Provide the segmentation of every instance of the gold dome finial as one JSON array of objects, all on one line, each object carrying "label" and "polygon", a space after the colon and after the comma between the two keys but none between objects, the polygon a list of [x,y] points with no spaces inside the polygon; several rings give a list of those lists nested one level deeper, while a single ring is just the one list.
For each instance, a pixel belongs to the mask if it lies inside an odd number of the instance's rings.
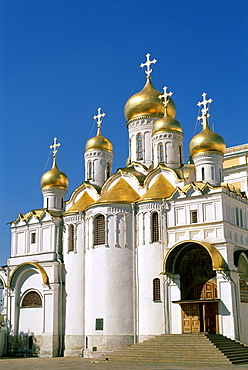
[{"label": "gold dome finial", "polygon": [[61,143],[57,143],[57,139],[56,137],[52,140],[54,140],[54,144],[49,146],[50,149],[52,149],[53,157],[53,164],[51,169],[42,175],[41,181],[41,185],[42,189],[50,187],[55,187],[65,189],[67,189],[69,183],[68,178],[65,173],[64,173],[58,169],[56,162],[56,160],[58,149],[61,145]]},{"label": "gold dome finial", "polygon": [[100,113],[101,109],[100,107],[97,109],[98,113],[98,114],[93,116],[93,117],[96,121],[97,118],[97,129],[98,127],[97,135],[101,135],[101,124],[102,122],[101,117],[103,117],[107,114],[103,113],[102,114]]},{"label": "gold dome finial", "polygon": [[201,105],[203,105],[203,108],[201,110],[202,116],[198,116],[197,119],[198,120],[202,120],[201,125],[202,123],[203,129],[207,127],[208,125],[208,119],[210,116],[210,114],[206,112],[210,109],[207,106],[207,104],[209,104],[213,102],[213,100],[211,98],[207,100],[206,99],[207,94],[205,93],[202,94],[203,100],[202,102],[198,102],[197,104],[200,108]]},{"label": "gold dome finial", "polygon": [[97,108],[98,114],[92,117],[96,120],[97,126],[97,134],[96,136],[91,138],[86,142],[85,151],[89,150],[90,149],[102,149],[108,151],[112,153],[113,151],[112,143],[106,138],[102,136],[101,131],[101,126],[102,120],[100,119],[106,115],[105,113],[100,113],[101,109],[102,108]]},{"label": "gold dome finial", "polygon": [[207,104],[209,104],[214,100],[210,99],[206,100],[206,93],[202,93],[203,101],[196,104],[199,106],[203,105],[203,108],[201,110],[202,116],[198,116],[197,119],[201,121],[202,127],[202,131],[198,134],[194,136],[190,142],[190,146],[189,147],[190,151],[190,155],[193,156],[198,153],[203,152],[218,152],[223,154],[225,153],[226,145],[224,140],[221,136],[214,132],[209,128],[208,121],[209,115],[208,110]]},{"label": "gold dome finial", "polygon": [[154,64],[158,61],[155,59],[154,58],[151,62],[150,58],[150,54],[148,53],[147,52],[146,57],[147,59],[145,63],[141,63],[140,66],[142,68],[146,66],[147,68],[147,70],[145,70],[146,75],[147,73],[147,78],[151,78],[150,77],[152,70],[150,67],[151,64]]},{"label": "gold dome finial", "polygon": [[167,93],[167,88],[169,87],[164,86],[163,89],[164,90],[164,94],[159,95],[158,98],[161,99],[165,109],[164,116],[167,116],[167,106],[169,102],[170,97],[174,94],[171,92]]}]

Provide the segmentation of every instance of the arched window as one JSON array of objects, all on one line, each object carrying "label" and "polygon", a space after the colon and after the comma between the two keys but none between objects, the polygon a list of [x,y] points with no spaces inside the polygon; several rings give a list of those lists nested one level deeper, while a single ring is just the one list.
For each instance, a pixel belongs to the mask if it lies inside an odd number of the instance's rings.
[{"label": "arched window", "polygon": [[98,245],[105,244],[105,217],[102,215],[97,215],[94,220],[94,245]]},{"label": "arched window", "polygon": [[138,133],[136,137],[136,141],[137,153],[137,159],[139,160],[143,158],[143,150],[142,141],[142,137],[141,133]]},{"label": "arched window", "polygon": [[155,278],[153,281],[153,301],[161,301],[160,288],[160,280],[159,278]]},{"label": "arched window", "polygon": [[74,251],[75,247],[75,226],[73,225],[69,225],[68,228],[68,252]]},{"label": "arched window", "polygon": [[110,169],[110,164],[108,161],[106,171],[106,177],[109,178],[111,174]]},{"label": "arched window", "polygon": [[203,166],[201,170],[202,174],[202,181],[206,180],[205,179],[205,170]]},{"label": "arched window", "polygon": [[21,307],[41,307],[42,305],[42,301],[40,296],[37,292],[33,291],[29,291],[24,297],[22,301],[22,303]]},{"label": "arched window", "polygon": [[161,145],[160,143],[158,147],[159,153],[159,162],[164,162],[164,151],[162,143]]},{"label": "arched window", "polygon": [[158,217],[158,213],[156,212],[155,211],[152,215],[152,223],[151,227],[152,235],[152,242],[158,242],[159,240],[159,228]]},{"label": "arched window", "polygon": [[92,167],[92,163],[90,160],[88,163],[88,180],[92,179],[92,172],[93,174]]}]

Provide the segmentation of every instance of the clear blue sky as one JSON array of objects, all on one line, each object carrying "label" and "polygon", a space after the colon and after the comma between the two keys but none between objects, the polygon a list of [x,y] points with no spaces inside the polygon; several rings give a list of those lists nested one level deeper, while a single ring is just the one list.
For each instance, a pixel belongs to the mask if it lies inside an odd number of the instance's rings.
[{"label": "clear blue sky", "polygon": [[10,252],[9,226],[5,223],[15,220],[19,212],[24,213],[43,206],[40,188],[40,176],[51,167],[51,157],[46,168],[53,136],[57,136],[61,145],[58,155],[58,167],[68,175],[70,183],[68,195],[84,180],[84,148],[86,140],[97,133],[92,117],[100,106],[107,115],[104,119],[102,133],[112,141],[114,148],[114,170],[125,165],[128,145],[126,124],[123,112],[123,107],[127,99],[142,88],[145,82],[145,75],[139,66],[145,59],[145,54],[149,52],[158,61],[153,70],[152,81],[159,91],[165,85],[174,93],[173,98],[177,107],[177,118],[182,125],[185,137],[184,146],[186,160],[188,153],[188,144],[194,133],[198,110],[197,103],[204,91],[213,99],[210,122],[214,123],[216,132],[223,136],[228,147],[248,142],[247,88],[248,84],[248,0],[227,1],[223,0],[172,0],[127,0],[123,1],[53,0],[0,0],[1,30],[0,37],[1,57],[0,61],[0,207],[0,264],[5,264]]}]

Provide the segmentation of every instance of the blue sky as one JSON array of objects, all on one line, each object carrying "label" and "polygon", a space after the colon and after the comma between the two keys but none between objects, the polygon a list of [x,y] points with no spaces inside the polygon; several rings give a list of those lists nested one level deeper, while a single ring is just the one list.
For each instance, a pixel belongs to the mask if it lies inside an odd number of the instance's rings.
[{"label": "blue sky", "polygon": [[49,156],[49,146],[56,135],[61,145],[58,155],[58,167],[68,175],[70,183],[68,195],[84,180],[84,148],[86,140],[97,133],[93,118],[99,105],[106,114],[103,123],[102,133],[112,141],[114,148],[114,170],[124,166],[127,157],[128,139],[126,123],[123,113],[124,104],[131,95],[141,90],[145,82],[145,74],[139,66],[145,59],[146,52],[158,60],[153,69],[152,80],[156,88],[161,91],[164,85],[169,87],[177,107],[177,118],[183,127],[185,160],[188,155],[188,144],[194,134],[198,112],[197,103],[205,91],[212,99],[210,123],[214,123],[215,131],[224,137],[228,147],[248,142],[247,124],[248,120],[247,104],[248,66],[248,0],[227,1],[223,0],[176,0],[172,1],[162,0],[91,1],[79,0],[0,0],[0,21],[1,25],[0,42],[0,120],[0,264],[5,264],[10,253],[9,222],[14,220],[18,214],[42,207],[42,198],[40,190],[40,179],[43,173],[51,167]]}]

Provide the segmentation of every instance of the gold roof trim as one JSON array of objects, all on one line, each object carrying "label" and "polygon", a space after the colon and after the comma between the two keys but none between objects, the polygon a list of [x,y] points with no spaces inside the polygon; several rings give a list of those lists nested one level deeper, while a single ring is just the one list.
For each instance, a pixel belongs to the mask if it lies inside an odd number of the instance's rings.
[{"label": "gold roof trim", "polygon": [[139,200],[139,202],[143,201],[159,199],[159,200],[170,197],[174,192],[175,190],[174,186],[160,173],[153,184]]},{"label": "gold roof trim", "polygon": [[120,178],[114,186],[104,194],[100,196],[96,203],[120,203],[122,202],[127,203],[131,203],[136,201],[140,198],[137,192],[122,178]]},{"label": "gold roof trim", "polygon": [[211,258],[212,262],[212,266],[213,270],[226,270],[225,266],[225,262],[222,256],[218,250],[212,245],[211,244],[204,241],[188,240],[184,241],[182,241],[174,245],[168,252],[168,253],[164,259],[163,267],[163,271],[162,274],[172,273],[173,275],[174,271],[174,264],[181,250],[188,246],[190,244],[198,244],[204,247],[209,254]]},{"label": "gold roof trim", "polygon": [[65,212],[64,216],[69,214],[73,212],[84,211],[86,207],[90,204],[95,202],[93,198],[89,196],[90,195],[86,192],[84,192],[82,196],[80,198],[70,209]]},{"label": "gold roof trim", "polygon": [[96,194],[96,196],[99,195],[95,186],[94,185],[84,181],[84,182],[75,189],[70,196],[69,200],[65,202],[67,203],[65,204],[70,204],[68,203],[72,202],[73,197],[78,193],[76,192],[80,192],[80,191],[85,189],[90,188],[94,190]]},{"label": "gold roof trim", "polygon": [[38,268],[37,269],[41,275],[43,283],[43,284],[48,285],[49,285],[48,275],[47,274],[45,270],[42,266],[37,263],[31,262],[24,262],[16,267],[13,271],[9,278],[8,283],[8,287],[11,287],[12,282],[15,275],[18,270],[22,267],[26,265],[30,265],[36,268]]}]

